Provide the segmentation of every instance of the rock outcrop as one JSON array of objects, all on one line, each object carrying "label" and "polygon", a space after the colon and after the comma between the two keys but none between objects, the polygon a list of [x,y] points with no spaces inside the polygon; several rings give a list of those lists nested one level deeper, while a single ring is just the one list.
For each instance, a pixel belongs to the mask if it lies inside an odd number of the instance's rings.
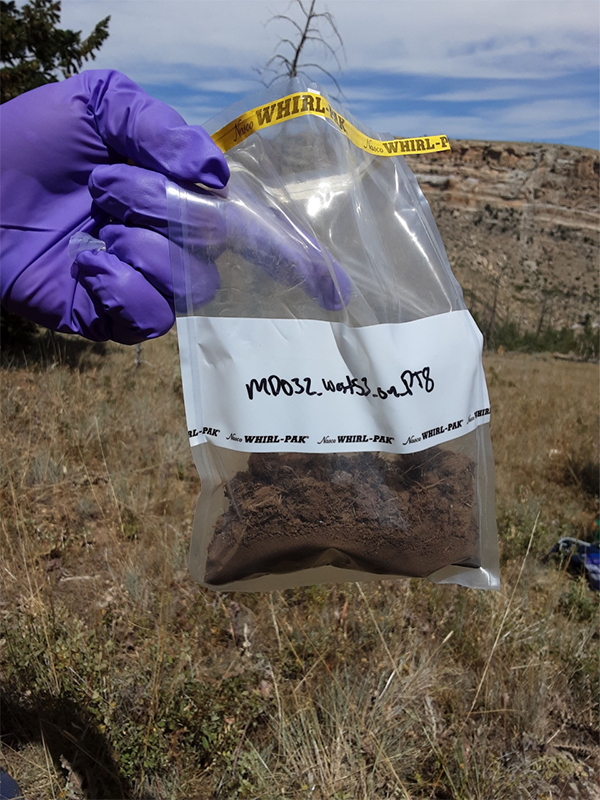
[{"label": "rock outcrop", "polygon": [[587,318],[597,327],[599,320],[599,252],[600,230],[599,197],[599,151],[562,145],[453,140],[450,153],[406,157],[431,206],[445,244],[454,273],[462,286],[467,304],[476,315],[485,333],[504,321],[514,321],[522,331],[582,325]]}]

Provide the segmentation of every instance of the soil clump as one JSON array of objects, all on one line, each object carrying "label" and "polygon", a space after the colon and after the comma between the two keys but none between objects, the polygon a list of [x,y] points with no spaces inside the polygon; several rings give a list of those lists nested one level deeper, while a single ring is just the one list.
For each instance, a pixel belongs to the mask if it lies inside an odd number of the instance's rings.
[{"label": "soil clump", "polygon": [[326,565],[378,574],[423,577],[453,563],[480,567],[479,539],[476,512],[475,462],[465,456],[435,447],[419,453],[400,455],[383,455],[375,453],[325,454],[274,453],[250,455],[247,471],[238,472],[227,487],[231,507],[218,518],[208,551],[205,580],[212,585],[220,585],[261,575],[286,573]]}]

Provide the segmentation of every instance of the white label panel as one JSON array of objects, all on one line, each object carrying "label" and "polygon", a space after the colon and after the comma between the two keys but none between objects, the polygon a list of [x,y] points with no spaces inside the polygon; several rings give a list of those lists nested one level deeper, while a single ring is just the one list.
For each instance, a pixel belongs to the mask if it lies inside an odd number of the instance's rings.
[{"label": "white label panel", "polygon": [[177,320],[188,431],[192,446],[209,441],[221,447],[248,452],[340,452],[377,451],[395,453],[414,452],[461,436],[490,419],[489,400],[481,361],[482,337],[468,311],[457,311],[411,322],[352,328],[343,324],[312,320],[185,317]]}]

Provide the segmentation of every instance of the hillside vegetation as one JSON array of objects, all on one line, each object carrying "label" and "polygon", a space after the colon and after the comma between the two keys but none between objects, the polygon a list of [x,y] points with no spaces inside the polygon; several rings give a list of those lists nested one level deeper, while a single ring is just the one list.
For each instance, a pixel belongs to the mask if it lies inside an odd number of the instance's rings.
[{"label": "hillside vegetation", "polygon": [[143,347],[141,364],[136,367],[133,350],[46,337],[42,361],[6,364],[2,373],[3,452],[1,653],[3,765],[18,779],[28,800],[99,798],[364,800],[413,799],[477,800],[598,799],[596,779],[600,760],[598,720],[598,603],[583,579],[570,576],[565,565],[542,559],[561,535],[593,538],[598,514],[598,364],[559,361],[547,355],[487,355],[485,362],[493,409],[492,434],[497,465],[497,506],[502,555],[502,590],[490,594],[414,580],[326,586],[261,595],[217,594],[195,586],[186,572],[190,528],[199,485],[186,437],[176,338],[173,334]]}]

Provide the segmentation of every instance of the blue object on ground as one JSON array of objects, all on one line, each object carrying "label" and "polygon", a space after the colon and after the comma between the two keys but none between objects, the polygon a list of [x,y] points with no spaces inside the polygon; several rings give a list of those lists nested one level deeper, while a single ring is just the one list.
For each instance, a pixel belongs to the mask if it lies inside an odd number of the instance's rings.
[{"label": "blue object on ground", "polygon": [[557,554],[568,559],[568,567],[571,572],[585,575],[591,590],[600,591],[600,543],[590,543],[571,537],[563,537],[551,550],[548,555]]},{"label": "blue object on ground", "polygon": [[4,770],[0,770],[0,800],[24,800],[23,794],[15,780],[7,773]]}]

